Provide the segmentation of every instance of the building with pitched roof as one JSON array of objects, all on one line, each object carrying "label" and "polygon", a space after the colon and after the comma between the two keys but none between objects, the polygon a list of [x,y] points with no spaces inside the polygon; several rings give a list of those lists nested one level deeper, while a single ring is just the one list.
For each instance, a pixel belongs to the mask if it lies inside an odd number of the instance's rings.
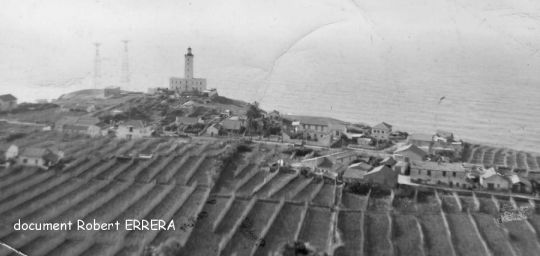
[{"label": "building with pitched roof", "polygon": [[409,145],[404,146],[397,149],[394,153],[395,158],[402,161],[421,161],[425,160],[428,155],[425,151],[413,144],[409,144]]},{"label": "building with pitched roof", "polygon": [[116,130],[116,135],[118,138],[125,139],[139,139],[152,136],[153,131],[152,127],[148,126],[147,126],[140,120],[131,120],[124,123],[118,125],[118,127]]},{"label": "building with pitched roof", "polygon": [[36,148],[31,147],[23,149],[19,156],[17,162],[18,164],[28,166],[34,166],[46,169],[55,164],[60,160],[61,156],[55,153],[51,150],[47,148]]},{"label": "building with pitched roof", "polygon": [[10,111],[16,108],[17,108],[17,98],[11,94],[3,94],[5,95],[0,95],[0,111]]},{"label": "building with pitched roof", "polygon": [[389,123],[382,122],[372,127],[371,134],[372,137],[378,140],[383,141],[389,140],[389,137],[392,131],[392,125],[388,124]]},{"label": "building with pitched roof", "polygon": [[364,181],[368,183],[377,184],[386,187],[392,188],[396,186],[397,185],[398,173],[393,170],[389,167],[385,165],[381,165],[364,174]]},{"label": "building with pitched roof", "polygon": [[411,161],[410,166],[410,177],[412,182],[423,184],[438,185],[443,185],[451,187],[470,188],[473,186],[468,179],[468,173],[471,172],[460,163],[446,163],[438,162],[416,161]]}]

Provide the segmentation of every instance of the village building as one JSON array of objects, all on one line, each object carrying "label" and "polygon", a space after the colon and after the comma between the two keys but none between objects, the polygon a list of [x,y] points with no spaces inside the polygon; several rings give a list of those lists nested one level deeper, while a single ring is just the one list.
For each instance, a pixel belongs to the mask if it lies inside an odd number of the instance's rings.
[{"label": "village building", "polygon": [[407,141],[410,144],[412,144],[420,148],[426,152],[429,152],[431,148],[433,141],[433,136],[428,134],[412,134],[408,136]]},{"label": "village building", "polygon": [[102,130],[100,126],[97,125],[101,122],[98,118],[87,116],[65,116],[58,120],[55,124],[54,130],[68,134],[83,134],[88,135],[92,137],[99,136],[102,134]]},{"label": "village building", "polygon": [[412,161],[410,164],[410,178],[412,182],[416,183],[434,185],[442,185],[452,187],[467,188],[471,188],[472,186],[468,179],[468,170],[460,163],[449,163],[427,162]]},{"label": "village building", "polygon": [[221,124],[223,129],[229,133],[237,134],[240,133],[242,126],[242,121],[238,120],[225,119]]},{"label": "village building", "polygon": [[201,93],[206,90],[206,79],[202,78],[194,78],[194,56],[191,51],[191,48],[188,48],[187,52],[185,55],[185,61],[184,78],[171,77],[169,85],[170,89],[180,94],[186,92],[199,92]]},{"label": "village building", "polygon": [[218,96],[218,93],[216,88],[210,88],[212,89],[207,89],[203,91],[203,96],[210,97],[210,98],[216,96]]},{"label": "village building", "polygon": [[59,154],[57,154],[51,150],[46,148],[35,148],[29,147],[31,148],[25,148],[20,154],[17,161],[18,164],[26,166],[34,166],[46,169],[55,164],[63,157]]},{"label": "village building", "polygon": [[392,188],[394,188],[397,184],[398,174],[393,170],[389,167],[385,165],[381,165],[381,166],[376,167],[364,175],[364,181],[368,183],[381,185],[385,187]]},{"label": "village building", "polygon": [[121,96],[121,91],[120,87],[117,87],[112,86],[104,88],[104,95],[106,98],[113,97],[117,97]]},{"label": "village building", "polygon": [[480,179],[480,184],[484,189],[491,190],[502,191],[506,191],[510,190],[512,186],[511,182],[509,178],[504,176],[497,173],[492,173],[491,175],[481,176]]},{"label": "village building", "polygon": [[381,141],[385,141],[389,140],[389,137],[392,131],[392,127],[391,125],[384,122],[383,122],[374,126],[371,130],[371,136],[377,140]]},{"label": "village building", "polygon": [[0,95],[0,111],[11,111],[17,108],[17,98],[11,94],[3,94],[5,95]]},{"label": "village building", "polygon": [[521,193],[531,193],[532,191],[532,185],[530,181],[516,174],[512,174],[514,175],[509,176],[511,182],[511,186],[512,192]]},{"label": "village building", "polygon": [[441,130],[437,130],[433,138],[434,141],[439,141],[445,143],[450,143],[454,141],[454,134],[451,132]]},{"label": "village building", "polygon": [[428,154],[423,150],[413,144],[408,144],[410,145],[407,145],[397,149],[394,153],[395,158],[402,161],[423,161],[427,158]]},{"label": "village building", "polygon": [[206,129],[205,134],[205,135],[210,136],[219,136],[222,128],[223,127],[219,124],[212,124]]},{"label": "village building", "polygon": [[146,126],[145,125],[141,120],[131,120],[127,122],[122,124],[119,124],[117,129],[116,132],[116,136],[121,139],[139,139],[152,136],[153,131],[152,127]]}]

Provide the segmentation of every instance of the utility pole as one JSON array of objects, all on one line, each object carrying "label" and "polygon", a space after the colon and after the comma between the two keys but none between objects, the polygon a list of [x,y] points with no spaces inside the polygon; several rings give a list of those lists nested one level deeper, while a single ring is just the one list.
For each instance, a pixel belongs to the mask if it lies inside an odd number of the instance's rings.
[{"label": "utility pole", "polygon": [[94,85],[94,89],[96,89],[101,86],[101,62],[100,51],[99,46],[100,48],[100,43],[96,42],[95,44],[94,42],[95,47],[95,51],[94,68],[94,79],[93,83]]},{"label": "utility pole", "polygon": [[122,65],[122,74],[121,83],[124,87],[129,88],[130,80],[129,63],[128,44],[128,42],[130,41],[126,40],[121,41],[124,43],[124,49]]}]

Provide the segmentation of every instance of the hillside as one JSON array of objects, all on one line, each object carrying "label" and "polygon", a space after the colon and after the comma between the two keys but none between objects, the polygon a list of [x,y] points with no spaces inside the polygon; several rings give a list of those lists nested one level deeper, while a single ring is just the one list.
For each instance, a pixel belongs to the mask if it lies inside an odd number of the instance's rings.
[{"label": "hillside", "polygon": [[[279,250],[284,243],[296,240],[307,241],[318,250],[334,255],[535,255],[540,249],[537,236],[540,230],[540,201],[501,196],[493,196],[475,192],[448,192],[443,190],[406,188],[390,191],[371,188],[362,188],[353,193],[342,186],[291,173],[261,171],[260,167],[283,156],[279,147],[251,144],[239,151],[235,150],[237,144],[224,141],[191,141],[154,138],[136,141],[115,141],[104,138],[92,140],[82,137],[60,139],[54,131],[26,136],[23,143],[42,146],[53,145],[66,152],[71,160],[65,168],[45,171],[20,167],[0,169],[0,240],[29,255],[147,255],[152,250],[176,250],[175,255],[262,255]],[[19,219],[23,222],[57,222],[80,219],[86,221],[110,222],[129,218],[174,220],[177,230],[159,231],[54,231],[44,232],[14,231],[11,225]],[[509,206],[535,208],[525,221],[515,221],[499,224],[494,221],[499,215],[499,211]],[[152,159],[117,159],[111,156],[154,151]],[[0,247],[0,255],[9,255],[7,249]]]}]

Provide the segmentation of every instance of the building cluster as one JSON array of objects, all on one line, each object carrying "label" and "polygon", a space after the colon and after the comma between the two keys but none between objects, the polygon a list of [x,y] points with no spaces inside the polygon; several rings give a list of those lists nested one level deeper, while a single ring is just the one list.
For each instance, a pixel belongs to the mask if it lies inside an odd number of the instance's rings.
[{"label": "building cluster", "polygon": [[64,158],[64,153],[60,151],[53,148],[31,147],[26,147],[20,150],[17,145],[13,144],[8,147],[9,148],[0,149],[0,161],[4,166],[15,165],[36,167],[44,169],[47,169],[57,164],[60,160]]}]

